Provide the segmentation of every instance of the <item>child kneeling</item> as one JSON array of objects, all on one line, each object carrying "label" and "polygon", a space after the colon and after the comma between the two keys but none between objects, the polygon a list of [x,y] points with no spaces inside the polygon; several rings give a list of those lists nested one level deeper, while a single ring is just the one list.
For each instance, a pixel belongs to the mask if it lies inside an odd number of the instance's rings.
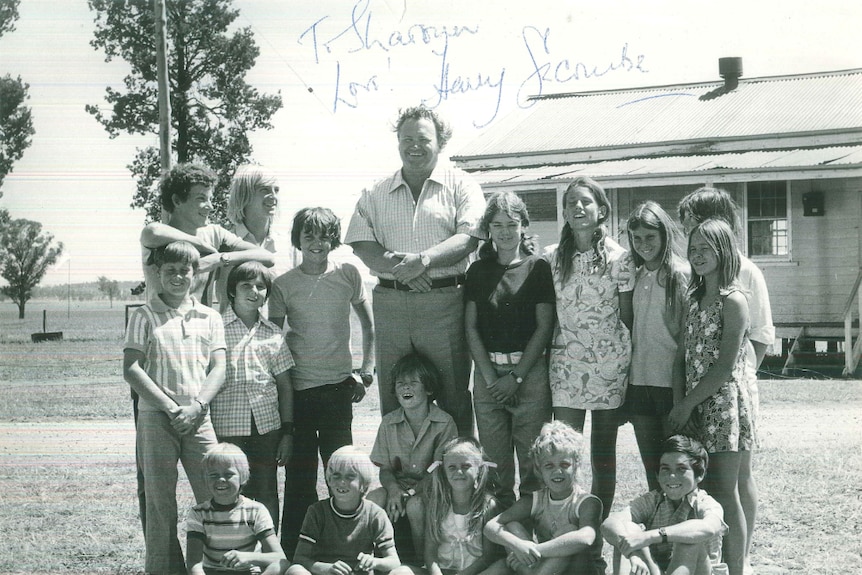
[{"label": "child kneeling", "polygon": [[309,507],[302,524],[293,563],[285,575],[356,575],[374,570],[384,575],[399,566],[400,560],[395,548],[392,525],[384,511],[377,505],[364,498],[373,477],[373,466],[367,455],[353,446],[345,446],[336,450],[329,459],[325,473],[326,483],[331,497]]},{"label": "child kneeling", "polygon": [[219,443],[204,456],[203,464],[206,483],[212,499],[192,507],[187,518],[187,567],[189,575],[214,575],[226,572],[240,574],[260,573],[261,568],[265,569],[264,574],[281,574],[288,565],[275,532],[273,521],[267,509],[263,504],[241,495],[241,490],[250,477],[248,460],[241,448],[229,443]]},{"label": "child kneeling", "polygon": [[[485,534],[490,540],[503,546],[507,552],[507,558],[499,560],[484,571],[484,575],[501,575],[515,573],[519,575],[547,575],[563,573],[577,573],[581,575],[598,575],[604,573],[604,563],[601,558],[601,541],[598,535],[602,514],[602,503],[596,496],[584,491],[576,480],[584,441],[581,434],[560,421],[553,421],[544,425],[530,452],[537,474],[541,477],[544,487],[520,499],[498,516],[489,520],[485,528]],[[524,526],[531,525],[532,532]]]},{"label": "child kneeling", "polygon": [[615,548],[614,575],[620,575],[620,555],[627,556],[631,565],[629,573],[637,575],[724,575],[728,569],[721,561],[722,536],[726,529],[721,505],[697,486],[705,476],[708,463],[708,453],[698,441],[676,434],[664,441],[658,474],[659,489],[651,491],[634,499],[626,510],[611,514],[602,526],[603,537]]}]

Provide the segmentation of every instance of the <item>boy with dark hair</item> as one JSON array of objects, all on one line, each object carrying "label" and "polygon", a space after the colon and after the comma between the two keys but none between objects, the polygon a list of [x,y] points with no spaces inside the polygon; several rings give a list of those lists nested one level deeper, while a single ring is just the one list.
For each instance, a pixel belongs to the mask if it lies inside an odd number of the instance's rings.
[{"label": "boy with dark hair", "polygon": [[231,270],[226,281],[226,294],[230,302],[223,316],[228,359],[225,385],[212,403],[212,421],[219,440],[237,445],[246,453],[251,467],[250,478],[242,493],[266,505],[273,522],[278,525],[279,505],[277,478],[277,465],[287,461],[292,450],[293,430],[293,391],[289,370],[294,364],[293,358],[282,335],[281,329],[260,314],[271,290],[272,282],[267,269],[258,262],[245,262]]},{"label": "boy with dark hair", "polygon": [[625,510],[611,514],[601,527],[604,537],[614,548],[614,575],[620,575],[620,555],[626,556],[630,563],[630,573],[648,575],[725,575],[728,567],[721,562],[722,536],[727,527],[723,520],[723,509],[719,503],[698,486],[705,476],[708,463],[708,454],[700,442],[682,435],[675,435],[664,441],[658,476],[660,488],[635,498]]},{"label": "boy with dark hair", "polygon": [[189,293],[199,262],[197,250],[189,242],[172,243],[155,251],[154,260],[161,287],[157,296],[132,312],[125,335],[123,369],[125,380],[140,398],[136,429],[137,457],[144,478],[146,501],[145,543],[146,547],[145,572],[154,574],[177,573],[184,571],[184,562],[177,535],[177,462],[181,460],[198,503],[206,500],[208,492],[203,476],[202,462],[205,454],[217,442],[208,412],[209,403],[218,392],[225,378],[225,340],[221,316],[214,310],[199,303]]},{"label": "boy with dark hair", "polygon": [[[287,322],[286,339],[295,362],[290,374],[294,389],[295,424],[293,454],[286,467],[281,537],[282,545],[289,559],[293,556],[302,520],[308,507],[317,501],[318,452],[325,466],[334,450],[352,443],[352,403],[360,401],[371,383],[374,366],[374,330],[370,305],[359,271],[352,264],[329,261],[329,253],[340,245],[340,221],[330,209],[317,207],[301,209],[295,216],[291,235],[293,244],[302,254],[301,264],[277,278],[273,283],[269,306],[270,320],[283,328]],[[363,359],[360,371],[361,380],[354,377],[350,340],[350,311],[352,307],[362,325],[363,343]]]}]

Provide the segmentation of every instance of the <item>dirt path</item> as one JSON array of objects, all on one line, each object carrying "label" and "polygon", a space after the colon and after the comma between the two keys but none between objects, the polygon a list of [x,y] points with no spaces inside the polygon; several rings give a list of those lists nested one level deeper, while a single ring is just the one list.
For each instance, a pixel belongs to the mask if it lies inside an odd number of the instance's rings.
[{"label": "dirt path", "polygon": [[[83,420],[77,419],[32,423],[0,422],[0,463],[11,464],[33,463],[43,459],[63,460],[70,463],[115,464],[134,460],[134,429],[131,419],[97,420]],[[797,403],[781,403],[764,406],[762,413],[761,438],[764,449],[792,437],[799,447],[815,447],[838,443],[859,444],[862,439],[862,403],[820,403],[810,406],[802,406]],[[375,426],[363,419],[354,420],[354,441],[360,446],[370,451],[376,431]],[[636,453],[631,426],[627,425],[620,429],[619,454]]]}]

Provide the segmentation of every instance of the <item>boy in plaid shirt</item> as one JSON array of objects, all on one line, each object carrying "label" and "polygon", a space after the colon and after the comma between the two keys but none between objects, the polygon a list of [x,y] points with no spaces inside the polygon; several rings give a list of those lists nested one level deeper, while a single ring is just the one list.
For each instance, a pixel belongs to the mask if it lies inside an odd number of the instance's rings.
[{"label": "boy in plaid shirt", "polygon": [[279,503],[277,487],[277,465],[283,465],[291,455],[293,444],[293,391],[289,370],[295,364],[279,327],[261,316],[260,309],[265,303],[272,287],[272,280],[266,268],[258,262],[246,262],[232,269],[227,277],[227,295],[230,305],[223,316],[227,354],[227,368],[225,384],[212,403],[212,421],[219,441],[235,444],[241,448],[249,460],[250,478],[242,490],[245,495],[265,505],[276,526],[279,518]]}]

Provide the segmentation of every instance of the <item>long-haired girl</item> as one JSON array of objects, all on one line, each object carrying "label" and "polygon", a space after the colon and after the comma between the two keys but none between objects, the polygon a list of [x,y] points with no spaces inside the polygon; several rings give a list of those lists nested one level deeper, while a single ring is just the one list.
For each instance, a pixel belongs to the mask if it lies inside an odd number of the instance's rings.
[{"label": "long-haired girl", "polygon": [[510,507],[515,502],[515,451],[518,457],[521,495],[528,494],[539,486],[528,456],[530,446],[551,414],[551,397],[545,353],[553,329],[555,296],[550,265],[535,254],[535,239],[527,234],[529,218],[524,202],[513,192],[497,192],[490,197],[481,224],[489,239],[480,250],[480,260],[473,263],[467,273],[465,285],[465,321],[467,341],[475,364],[474,397],[476,418],[479,437],[491,460],[497,464],[498,480],[496,496],[502,507]]},{"label": "long-haired girl", "polygon": [[591,457],[593,473],[592,493],[601,499],[605,516],[611,508],[616,485],[616,445],[619,417],[617,410],[624,401],[631,355],[630,331],[632,323],[632,292],[634,285],[634,266],[630,253],[609,237],[603,224],[610,217],[611,207],[604,189],[590,178],[581,177],[574,180],[565,191],[563,199],[564,225],[561,232],[559,245],[548,253],[553,268],[558,326],[551,349],[550,374],[554,417],[582,432],[587,409],[591,411]]},{"label": "long-haired girl", "polygon": [[659,489],[657,474],[663,439],[671,435],[666,418],[674,403],[672,384],[675,369],[678,377],[682,377],[684,363],[677,353],[682,337],[682,326],[687,308],[685,291],[689,278],[689,264],[678,254],[682,235],[667,213],[656,202],[648,201],[637,206],[627,220],[627,234],[634,262],[637,268],[633,301],[632,359],[625,405],[626,414],[633,425],[650,490]]},{"label": "long-haired girl", "polygon": [[404,568],[403,572],[396,571],[392,575],[406,575],[410,572],[425,575],[476,575],[492,564],[499,554],[483,533],[485,523],[499,512],[498,505],[492,494],[489,467],[494,465],[487,461],[481,445],[472,437],[459,437],[448,440],[442,448],[441,460],[432,464],[426,502],[425,519],[426,523],[424,556],[426,569],[411,566]]},{"label": "long-haired girl", "polygon": [[690,302],[681,352],[686,359],[684,398],[674,406],[669,415],[670,424],[676,429],[695,434],[708,451],[710,460],[709,493],[722,505],[729,528],[725,541],[725,559],[731,575],[742,575],[746,540],[746,523],[739,495],[738,483],[743,454],[752,450],[755,444],[751,398],[745,378],[748,324],[748,304],[736,281],[741,265],[732,229],[724,221],[712,219],[700,223],[689,235],[688,255],[692,268],[690,288]]}]

